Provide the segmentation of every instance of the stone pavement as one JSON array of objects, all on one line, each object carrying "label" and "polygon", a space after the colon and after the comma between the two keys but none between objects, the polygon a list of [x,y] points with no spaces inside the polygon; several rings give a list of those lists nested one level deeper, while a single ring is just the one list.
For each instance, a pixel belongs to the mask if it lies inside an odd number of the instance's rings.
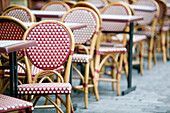
[{"label": "stone pavement", "polygon": [[[96,102],[95,96],[90,93],[89,96],[89,108],[87,109],[84,108],[84,97],[83,93],[73,91],[72,94],[72,100],[74,105],[77,105],[77,109],[76,109],[75,113],[170,113],[170,61],[163,63],[162,60],[161,54],[157,54],[157,65],[152,67],[151,71],[147,69],[147,60],[144,61],[144,75],[142,76],[135,70],[133,70],[133,78],[132,82],[133,86],[136,86],[136,90],[126,95],[122,96],[118,96],[116,95],[116,91],[112,91],[111,88],[111,83],[109,82],[100,82],[99,87],[99,92],[100,100]],[[126,78],[124,74],[123,73],[121,80],[120,85],[121,83],[121,90],[125,90],[127,86]],[[41,109],[37,110],[34,110],[34,113],[54,113],[56,109],[45,109],[39,110]],[[73,81],[74,84],[77,81]]]}]

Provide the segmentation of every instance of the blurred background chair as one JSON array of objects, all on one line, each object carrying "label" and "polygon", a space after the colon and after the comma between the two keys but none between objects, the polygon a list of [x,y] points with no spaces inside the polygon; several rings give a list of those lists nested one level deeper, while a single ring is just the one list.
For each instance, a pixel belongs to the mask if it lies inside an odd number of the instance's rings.
[{"label": "blurred background chair", "polygon": [[145,55],[148,59],[148,69],[151,69],[152,65],[152,57],[154,60],[154,64],[155,66],[157,61],[156,56],[156,51],[154,46],[155,44],[155,28],[157,21],[157,20],[159,16],[159,7],[157,3],[155,2],[157,1],[149,0],[139,0],[135,3],[133,4],[137,5],[141,5],[155,8],[155,10],[153,11],[143,11],[135,10],[135,15],[140,16],[142,16],[144,19],[140,21],[137,21],[136,24],[134,32],[134,34],[146,35],[147,36],[147,40],[144,46],[145,48],[144,54],[147,50],[147,55]]},{"label": "blurred background chair", "polygon": [[[53,2],[49,2],[41,8],[41,10],[48,11],[69,11],[70,9],[69,4],[68,6],[65,2],[59,1],[51,1]],[[45,18],[41,18],[41,20],[54,20],[61,21],[61,18],[47,18],[43,17]]]},{"label": "blurred background chair", "polygon": [[[73,56],[73,68],[78,74],[80,76],[75,78],[80,78],[82,83],[73,85],[73,89],[84,92],[85,104],[85,108],[88,108],[88,91],[90,88],[94,88],[95,96],[96,94],[96,99],[99,100],[98,89],[96,85],[96,81],[94,77],[93,79],[94,71],[94,59],[93,61],[94,56],[94,52],[97,38],[99,30],[99,19],[96,13],[92,10],[88,8],[78,7],[72,9],[65,14],[62,19],[62,22],[67,23],[80,23],[85,24],[88,26],[86,27],[78,30],[74,30],[73,32],[75,40],[75,53]],[[84,66],[83,70],[78,69],[77,65],[79,65],[82,67]],[[91,80],[89,83],[89,79],[91,76]],[[88,49],[87,47],[88,45]]]},{"label": "blurred background chair", "polygon": [[[120,82],[122,67],[122,63],[125,62],[127,63],[126,54],[126,48],[122,45],[124,44],[116,44],[110,43],[111,45],[106,41],[107,39],[101,39],[111,37],[112,33],[111,35],[112,32],[121,31],[127,31],[130,29],[127,27],[128,23],[114,22],[107,21],[103,21],[102,23],[102,27],[103,37],[100,37],[100,40],[97,41],[96,51],[95,68],[95,76],[97,81],[103,81],[112,82],[112,89],[115,90],[115,83],[117,83],[117,94],[120,95]],[[104,14],[109,15],[116,15],[114,14],[121,15],[131,15],[131,12],[129,8],[122,2],[114,2],[116,3],[112,3],[105,7],[103,9],[101,12],[103,15],[104,17]],[[101,76],[103,76],[104,71],[105,70],[101,69],[107,65],[110,65],[111,67],[111,78],[107,78]],[[123,42],[126,46],[126,39],[125,37]],[[110,61],[109,64],[105,64],[109,61]],[[116,73],[116,66],[117,68],[117,76]],[[105,41],[107,42],[103,43]]]},{"label": "blurred background chair", "polygon": [[167,23],[167,14],[168,8],[165,1],[161,0],[156,0],[157,4],[158,3],[160,10],[159,14],[158,21],[155,27],[156,37],[157,38],[156,43],[156,49],[158,52],[162,52],[163,62],[166,62],[168,57],[169,51],[169,25]]},{"label": "blurred background chair", "polygon": [[18,19],[23,22],[35,22],[36,20],[35,16],[31,13],[29,9],[23,6],[16,5],[18,6],[7,7],[7,10],[4,11],[2,15],[3,16],[9,16],[14,17]]}]

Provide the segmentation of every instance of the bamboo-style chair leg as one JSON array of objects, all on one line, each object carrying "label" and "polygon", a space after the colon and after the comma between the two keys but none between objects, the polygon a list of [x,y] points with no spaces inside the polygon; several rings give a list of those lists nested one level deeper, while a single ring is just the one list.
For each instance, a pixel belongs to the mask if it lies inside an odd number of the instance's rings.
[{"label": "bamboo-style chair leg", "polygon": [[120,54],[119,65],[118,66],[117,79],[117,95],[120,96],[121,95],[120,90],[120,85],[121,73],[123,60],[123,54]]},{"label": "bamboo-style chair leg", "polygon": [[98,86],[96,82],[96,80],[94,76],[93,78],[94,90],[94,92],[96,96],[96,100],[99,101],[99,97]]},{"label": "bamboo-style chair leg", "polygon": [[148,69],[151,69],[152,65],[152,59],[153,53],[152,55],[153,51],[152,53],[153,49],[154,38],[152,36],[149,41],[149,45],[148,56]]},{"label": "bamboo-style chair leg", "polygon": [[[153,55],[154,63],[154,67],[157,63],[156,52],[156,48],[157,47],[153,46]],[[154,44],[153,43],[153,45],[154,45]]]},{"label": "bamboo-style chair leg", "polygon": [[83,86],[84,88],[84,93],[85,105],[86,110],[88,107],[88,85],[89,71],[89,63],[86,63],[85,66],[85,73]]},{"label": "bamboo-style chair leg", "polygon": [[[114,62],[113,61],[113,65],[111,67],[111,74],[113,79],[117,78],[116,77],[116,66]],[[116,85],[115,82],[112,82],[112,90],[115,90]]]},{"label": "bamboo-style chair leg", "polygon": [[92,60],[90,63],[90,67],[91,71],[92,75],[91,73],[92,77],[91,75],[92,81],[90,82],[92,82],[94,89],[94,93],[96,97],[97,102],[99,99],[99,95],[98,88],[96,82],[94,68],[94,62]]},{"label": "bamboo-style chair leg", "polygon": [[128,77],[128,64],[127,57],[127,53],[124,53],[123,61],[124,63],[124,68],[126,75],[127,79]]},{"label": "bamboo-style chair leg", "polygon": [[169,31],[167,31],[166,34],[166,58],[169,58]]},{"label": "bamboo-style chair leg", "polygon": [[66,113],[70,113],[71,111],[71,101],[70,94],[67,94],[66,97]]},{"label": "bamboo-style chair leg", "polygon": [[142,76],[143,74],[143,59],[144,47],[144,42],[142,41],[140,45],[140,72]]},{"label": "bamboo-style chair leg", "polygon": [[[56,94],[56,103],[61,109],[61,102],[59,98],[58,98]],[[57,109],[57,113],[60,113],[59,109],[58,111]],[[57,95],[60,96],[62,99],[61,95]]]},{"label": "bamboo-style chair leg", "polygon": [[167,60],[166,55],[165,42],[165,32],[161,32],[161,42],[162,52],[163,62],[165,63]]}]

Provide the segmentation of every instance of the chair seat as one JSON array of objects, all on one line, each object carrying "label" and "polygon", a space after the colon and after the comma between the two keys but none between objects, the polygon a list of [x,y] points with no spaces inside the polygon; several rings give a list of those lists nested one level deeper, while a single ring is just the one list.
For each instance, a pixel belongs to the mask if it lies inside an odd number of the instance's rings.
[{"label": "chair seat", "polygon": [[72,87],[70,83],[35,83],[33,84],[23,84],[18,86],[18,94],[34,94],[32,95],[39,94],[71,94],[71,91]]},{"label": "chair seat", "polygon": [[[133,35],[133,43],[134,43],[145,40],[147,39],[146,35]],[[114,41],[123,41],[123,34],[120,34],[116,35],[116,39],[114,35],[111,39]],[[127,35],[127,40],[129,40],[129,35]]]},{"label": "chair seat", "polygon": [[84,63],[88,63],[90,59],[91,60],[92,60],[92,56],[91,55],[81,54],[74,54],[72,60],[74,63],[79,63],[80,62]]},{"label": "chair seat", "polygon": [[[37,73],[41,71],[43,70],[36,67],[33,65],[32,66],[32,78],[34,78]],[[25,72],[23,68],[18,65],[18,75],[25,76]],[[55,70],[60,73],[61,72],[65,69],[64,68],[63,66],[60,67]],[[5,70],[5,74],[9,74],[10,72],[10,70]],[[25,69],[25,64],[23,64],[22,65]]]},{"label": "chair seat", "polygon": [[102,42],[101,41],[100,46],[105,47],[124,47],[124,45],[122,44],[113,43],[109,42]]},{"label": "chair seat", "polygon": [[126,48],[124,47],[100,47],[99,50],[99,54],[106,53],[115,53],[119,52],[122,53],[126,52]]},{"label": "chair seat", "polygon": [[146,35],[148,37],[154,37],[154,33],[149,31],[135,31],[134,34],[137,35]]},{"label": "chair seat", "polygon": [[[167,25],[163,26],[162,31],[164,32],[169,31],[169,26],[165,26]],[[160,31],[160,27],[158,26],[155,27],[155,32],[159,32]]]},{"label": "chair seat", "polygon": [[28,108],[32,111],[34,108],[33,109],[33,104],[30,102],[25,101],[20,99],[15,98],[1,94],[0,95],[0,112],[8,112],[13,111],[20,110]]}]

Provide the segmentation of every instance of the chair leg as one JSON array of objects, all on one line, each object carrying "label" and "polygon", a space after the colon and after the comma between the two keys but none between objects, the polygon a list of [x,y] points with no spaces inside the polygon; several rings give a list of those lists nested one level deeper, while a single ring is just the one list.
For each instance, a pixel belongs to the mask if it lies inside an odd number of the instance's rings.
[{"label": "chair leg", "polygon": [[142,41],[140,45],[140,70],[142,76],[143,74],[143,58],[144,46],[144,42]]},{"label": "chair leg", "polygon": [[151,62],[152,64],[152,59],[153,53],[152,55],[153,51],[152,53],[153,49],[154,38],[152,36],[149,41],[149,45],[148,56],[148,69],[151,69],[151,64],[152,66]]},{"label": "chair leg", "polygon": [[124,60],[124,67],[126,75],[127,79],[128,77],[128,66],[127,55],[128,54],[124,53],[123,62]]},{"label": "chair leg", "polygon": [[[56,96],[56,103],[61,109],[61,103],[60,99]],[[59,109],[58,111],[57,109],[57,113],[60,113]],[[62,99],[61,95],[57,95],[60,96]]]},{"label": "chair leg", "polygon": [[[113,64],[111,68],[111,74],[113,79],[117,78],[116,77],[116,66],[114,62],[113,63]],[[112,90],[116,90],[115,89],[116,85],[115,87],[115,82],[112,82]]]},{"label": "chair leg", "polygon": [[70,94],[67,94],[66,97],[66,113],[70,113],[71,111],[71,101]]},{"label": "chair leg", "polygon": [[169,58],[169,31],[167,31],[166,34],[166,58]]},{"label": "chair leg", "polygon": [[163,62],[165,63],[167,60],[166,56],[165,43],[165,32],[161,32],[161,42],[162,52]]},{"label": "chair leg", "polygon": [[91,79],[92,77],[92,82],[94,89],[94,93],[96,97],[97,102],[99,99],[99,95],[98,88],[96,82],[95,76],[94,72],[95,74],[94,69],[94,62],[92,60],[90,63],[90,67],[92,74]]},{"label": "chair leg", "polygon": [[118,66],[117,79],[117,95],[120,96],[121,95],[120,90],[120,85],[121,73],[123,60],[123,54],[120,54],[119,65]]},{"label": "chair leg", "polygon": [[84,88],[84,93],[85,105],[86,110],[88,107],[88,85],[89,71],[89,63],[86,63],[85,66],[85,73],[83,86]]}]

